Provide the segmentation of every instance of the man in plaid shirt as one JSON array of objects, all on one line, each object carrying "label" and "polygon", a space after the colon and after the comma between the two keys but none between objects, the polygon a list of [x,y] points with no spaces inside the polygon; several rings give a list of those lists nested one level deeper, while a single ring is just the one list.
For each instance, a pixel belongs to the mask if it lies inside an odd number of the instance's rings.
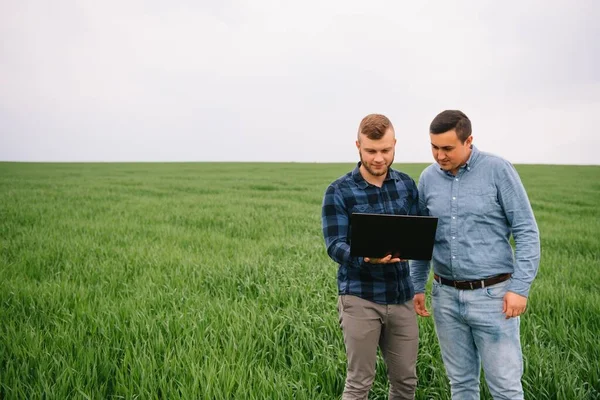
[{"label": "man in plaid shirt", "polygon": [[360,123],[356,145],[359,151],[360,161],[355,169],[333,182],[326,190],[322,210],[322,227],[328,254],[338,265],[338,311],[347,354],[347,373],[343,399],[367,399],[375,374],[377,347],[380,347],[386,364],[390,383],[389,399],[413,399],[417,381],[416,364],[418,341],[418,328],[412,300],[414,292],[407,262],[389,255],[379,259],[350,256],[350,217],[353,212],[417,215],[418,194],[415,182],[408,175],[390,168],[394,159],[396,139],[394,129],[388,118],[379,114],[372,114],[365,117]]}]

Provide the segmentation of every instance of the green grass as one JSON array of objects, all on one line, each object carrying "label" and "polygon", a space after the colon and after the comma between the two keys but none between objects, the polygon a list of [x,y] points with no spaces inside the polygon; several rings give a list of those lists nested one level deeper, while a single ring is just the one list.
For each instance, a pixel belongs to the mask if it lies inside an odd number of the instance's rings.
[{"label": "green grass", "polygon": [[[345,355],[336,312],[336,266],[326,255],[320,228],[320,207],[324,190],[330,182],[353,167],[349,164],[208,164],[40,164],[0,163],[0,399],[75,398],[88,399],[151,398],[245,399],[336,399],[342,392],[345,374]],[[522,319],[522,341],[525,359],[524,385],[528,399],[600,399],[600,345],[597,337],[600,332],[600,167],[548,166],[518,166],[536,214],[542,237],[542,264],[531,292],[528,312]],[[449,399],[449,391],[431,319],[420,319],[420,346],[418,399]],[[371,399],[388,398],[384,365],[379,359]],[[396,165],[416,179],[424,165]],[[483,383],[484,398],[491,398]]]}]

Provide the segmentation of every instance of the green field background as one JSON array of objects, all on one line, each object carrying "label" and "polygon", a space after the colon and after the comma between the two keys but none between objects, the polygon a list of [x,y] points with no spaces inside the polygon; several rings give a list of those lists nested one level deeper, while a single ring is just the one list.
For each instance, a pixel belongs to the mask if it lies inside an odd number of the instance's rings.
[{"label": "green field background", "polygon": [[[61,164],[0,163],[0,399],[173,399],[337,399],[342,392],[345,374],[345,354],[336,311],[336,265],[328,258],[323,244],[320,216],[322,196],[329,183],[352,168],[353,164],[199,163]],[[530,197],[541,232],[542,262],[530,295],[528,312],[520,319],[525,362],[524,385],[527,399],[600,399],[600,166],[518,166],[519,171]],[[449,389],[431,319],[421,319],[417,399],[449,399]],[[385,367],[379,359],[371,399],[387,399]],[[425,164],[395,165],[417,179]],[[482,398],[490,399],[487,387],[482,383]]]}]

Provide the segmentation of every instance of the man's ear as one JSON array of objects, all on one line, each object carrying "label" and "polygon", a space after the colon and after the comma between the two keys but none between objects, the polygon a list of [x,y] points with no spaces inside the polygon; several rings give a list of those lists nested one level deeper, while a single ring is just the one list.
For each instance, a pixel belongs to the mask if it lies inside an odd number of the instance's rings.
[{"label": "man's ear", "polygon": [[358,140],[357,139],[355,143],[358,150],[359,149],[360,151],[360,141]]}]

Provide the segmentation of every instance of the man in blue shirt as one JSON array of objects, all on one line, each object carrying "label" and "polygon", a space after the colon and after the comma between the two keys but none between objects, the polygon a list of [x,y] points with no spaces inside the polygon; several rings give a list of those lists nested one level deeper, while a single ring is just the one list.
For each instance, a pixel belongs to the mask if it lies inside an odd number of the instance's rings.
[{"label": "man in blue shirt", "polygon": [[414,294],[407,261],[389,255],[379,260],[350,256],[350,217],[353,212],[359,212],[416,215],[418,211],[418,196],[415,182],[407,175],[390,168],[394,159],[396,139],[394,129],[388,118],[379,114],[372,114],[365,117],[360,123],[356,145],[359,151],[360,161],[355,169],[333,182],[327,189],[324,197],[322,211],[322,227],[328,254],[338,265],[338,312],[347,354],[347,374],[343,399],[366,399],[374,378],[378,345],[386,363],[390,385],[390,399],[413,399],[416,385],[416,362],[418,342],[418,329],[412,301]]},{"label": "man in blue shirt", "polygon": [[[444,363],[451,385],[452,398],[463,400],[479,399],[479,378],[482,364],[490,391],[495,399],[524,399],[521,381],[523,365],[519,333],[519,316],[525,311],[530,287],[537,272],[540,258],[540,245],[538,228],[526,192],[514,167],[502,158],[480,151],[472,145],[471,122],[465,114],[457,110],[446,110],[435,117],[430,126],[430,139],[435,163],[422,172],[419,182],[420,213],[439,217],[432,260],[434,276],[431,296],[434,320]],[[425,317],[430,315],[425,306],[425,287],[431,263],[423,261],[411,261],[411,273],[415,290],[414,304],[416,313]],[[510,243],[511,234],[515,243],[514,253]]]}]

